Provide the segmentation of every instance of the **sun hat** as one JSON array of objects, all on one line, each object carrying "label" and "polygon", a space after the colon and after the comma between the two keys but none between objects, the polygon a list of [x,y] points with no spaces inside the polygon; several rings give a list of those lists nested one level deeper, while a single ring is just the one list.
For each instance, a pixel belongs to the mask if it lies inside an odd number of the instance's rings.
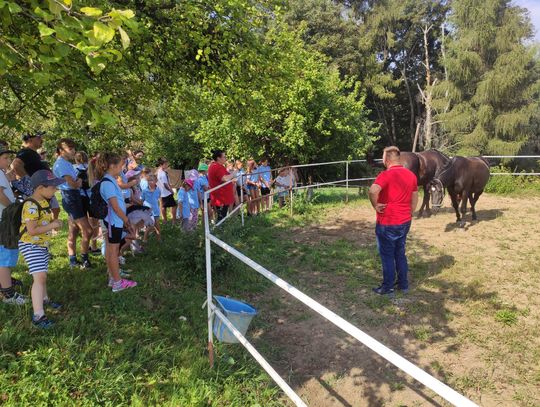
[{"label": "sun hat", "polygon": [[49,170],[37,170],[31,177],[31,184],[34,189],[40,186],[58,186],[66,182],[62,179],[57,177]]},{"label": "sun hat", "polygon": [[200,163],[198,167],[198,171],[207,171],[208,169],[208,165],[204,163]]},{"label": "sun hat", "polygon": [[194,181],[191,179],[186,179],[184,182],[187,184],[188,184],[192,189],[194,185]]}]

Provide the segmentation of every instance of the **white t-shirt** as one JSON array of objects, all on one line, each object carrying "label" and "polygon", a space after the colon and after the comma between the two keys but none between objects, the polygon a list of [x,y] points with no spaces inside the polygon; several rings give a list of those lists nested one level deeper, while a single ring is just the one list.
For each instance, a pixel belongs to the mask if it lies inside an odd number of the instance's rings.
[{"label": "white t-shirt", "polygon": [[[12,190],[10,183],[7,178],[3,170],[0,170],[0,188],[7,197],[12,203],[15,202],[15,197]],[[0,203],[0,219],[5,206]]]},{"label": "white t-shirt", "polygon": [[165,188],[165,184],[169,184],[169,188],[170,187],[168,174],[164,170],[160,168],[157,172],[157,185],[161,192],[161,197],[164,198],[169,196],[172,195],[172,192]]},{"label": "white t-shirt", "polygon": [[[293,183],[293,178],[291,174],[289,174],[285,176],[278,176],[275,181],[276,182],[276,186],[278,191],[282,191],[286,190],[290,186],[294,186]],[[280,186],[282,185],[286,185],[287,187]],[[281,185],[277,185],[277,184],[281,184]]]}]

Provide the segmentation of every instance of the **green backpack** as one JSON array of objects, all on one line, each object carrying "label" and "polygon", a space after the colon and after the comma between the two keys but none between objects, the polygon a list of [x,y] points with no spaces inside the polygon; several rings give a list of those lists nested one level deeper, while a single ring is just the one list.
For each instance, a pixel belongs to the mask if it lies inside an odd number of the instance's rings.
[{"label": "green backpack", "polygon": [[2,216],[0,222],[0,245],[1,245],[8,249],[18,249],[18,243],[22,235],[27,231],[25,227],[21,232],[22,214],[24,203],[28,202],[32,202],[37,205],[40,218],[43,211],[50,211],[50,207],[42,208],[36,200],[29,198],[22,201],[18,201],[7,206],[2,212]]}]

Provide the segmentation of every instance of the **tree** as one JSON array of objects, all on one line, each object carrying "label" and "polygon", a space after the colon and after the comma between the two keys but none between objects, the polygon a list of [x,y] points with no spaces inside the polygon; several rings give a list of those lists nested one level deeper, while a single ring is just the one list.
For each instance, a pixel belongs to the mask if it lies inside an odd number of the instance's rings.
[{"label": "tree", "polygon": [[532,27],[524,9],[512,5],[509,0],[453,0],[452,8],[450,35],[444,62],[448,70],[448,80],[442,81],[436,88],[438,116],[458,152],[465,155],[488,154],[517,154],[538,128],[540,117],[540,63],[533,47],[526,45],[526,40],[532,37]]},{"label": "tree", "polygon": [[122,61],[123,51],[130,46],[129,32],[137,29],[133,10],[112,8],[80,7],[69,0],[27,1],[0,1],[0,90],[2,97],[0,101],[0,127],[1,131],[13,129],[22,130],[32,122],[53,120],[60,112],[68,111],[72,119],[83,119],[106,123],[114,123],[114,116],[108,107],[111,96],[102,92],[96,84],[100,75],[108,65]]}]

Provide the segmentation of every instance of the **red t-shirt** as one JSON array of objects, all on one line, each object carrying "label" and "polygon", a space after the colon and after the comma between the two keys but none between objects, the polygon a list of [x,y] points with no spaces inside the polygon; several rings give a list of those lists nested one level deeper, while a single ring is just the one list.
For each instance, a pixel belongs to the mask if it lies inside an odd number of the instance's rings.
[{"label": "red t-shirt", "polygon": [[377,223],[384,225],[400,225],[408,222],[412,220],[411,209],[412,193],[418,190],[417,183],[417,178],[414,173],[400,165],[395,165],[379,174],[374,182],[382,188],[378,198],[378,203],[387,204],[383,213],[377,213]]},{"label": "red t-shirt", "polygon": [[[235,200],[234,195],[233,183],[229,183],[229,184],[210,193],[211,200],[211,204],[215,206],[226,206],[234,204]],[[212,162],[208,170],[208,180],[210,189],[211,189],[223,183],[222,178],[225,176],[230,174],[224,166],[218,163]]]}]

